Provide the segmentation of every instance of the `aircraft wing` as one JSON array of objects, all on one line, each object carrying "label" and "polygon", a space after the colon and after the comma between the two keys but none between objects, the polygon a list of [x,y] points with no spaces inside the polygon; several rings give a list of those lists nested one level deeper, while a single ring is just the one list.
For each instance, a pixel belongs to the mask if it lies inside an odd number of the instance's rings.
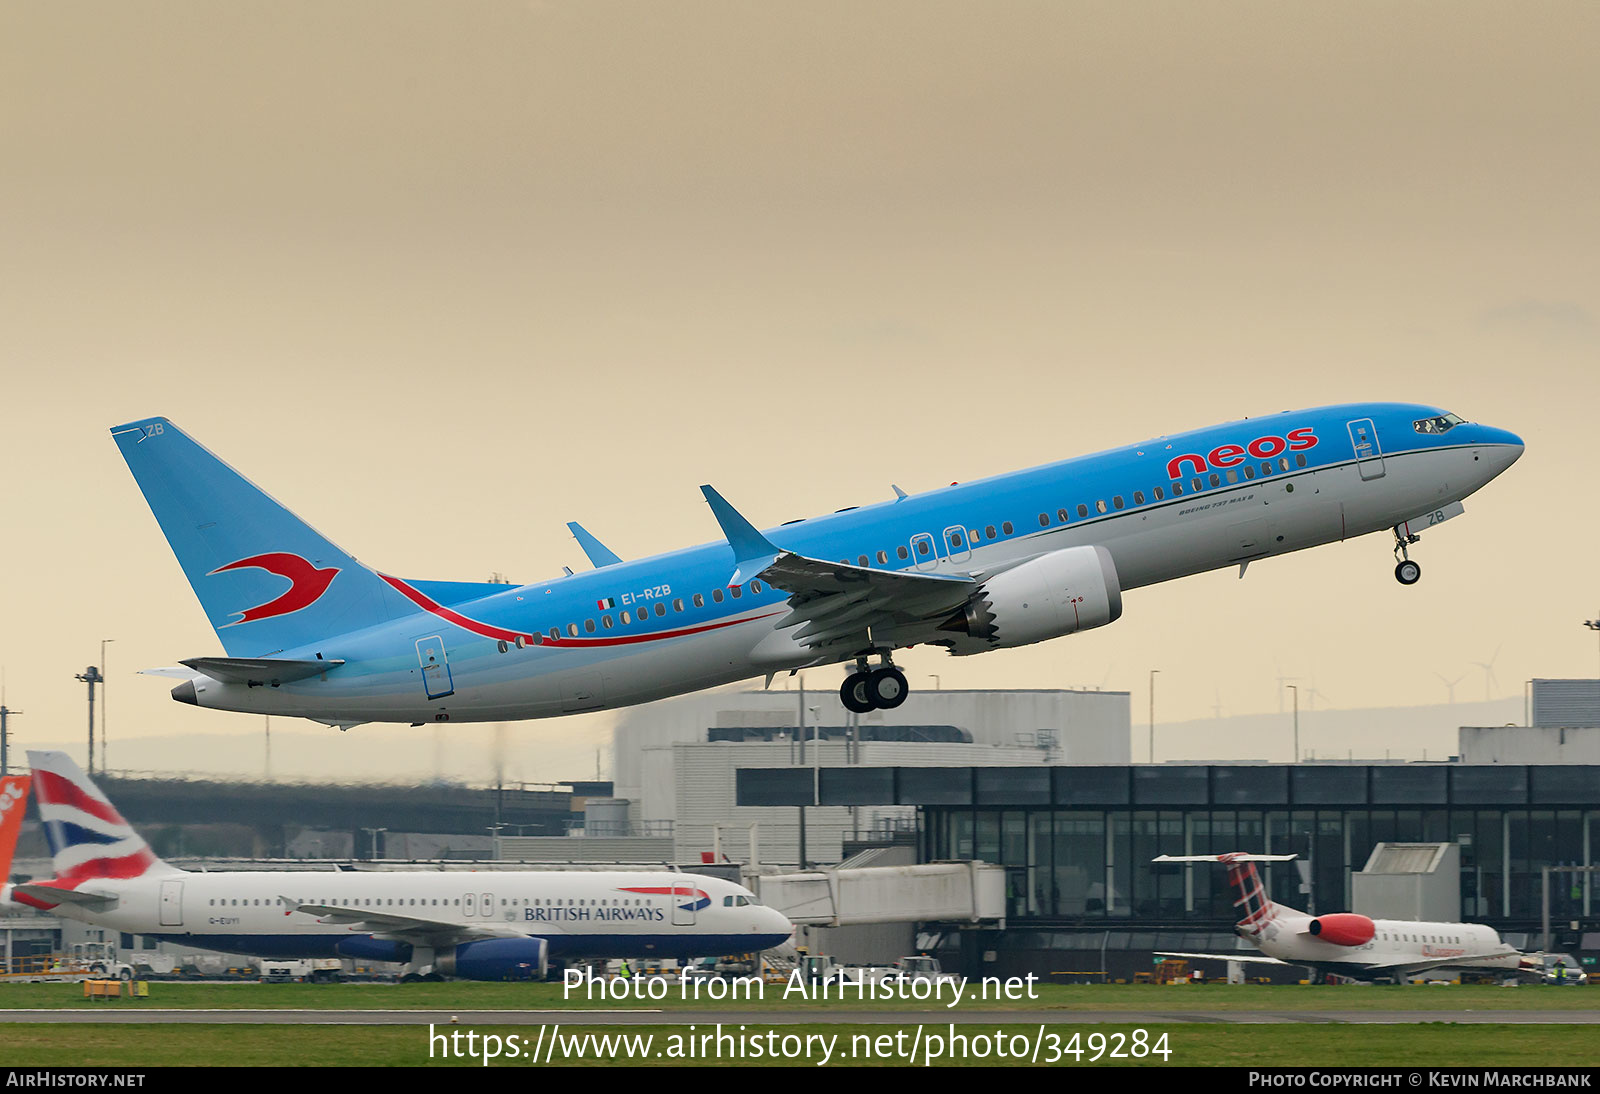
[{"label": "aircraft wing", "polygon": [[1513,956],[1519,952],[1509,947],[1502,952],[1482,954],[1466,954],[1450,957],[1371,966],[1371,971],[1388,974],[1413,975],[1433,970],[1451,968],[1478,969],[1516,974],[1518,969],[1510,967],[1501,968],[1497,966],[1477,964],[1484,961]]},{"label": "aircraft wing", "polygon": [[288,911],[297,911],[316,916],[321,920],[379,936],[438,948],[469,940],[502,937],[530,937],[524,932],[491,923],[470,925],[399,914],[368,908],[303,903],[281,895],[280,901]]},{"label": "aircraft wing", "polygon": [[778,628],[798,627],[792,638],[814,650],[842,641],[860,645],[870,630],[889,630],[927,622],[946,615],[967,603],[978,583],[971,576],[881,570],[812,558],[776,547],[708,485],[701,487],[734,552],[735,568],[728,584],[737,585],[756,577],[789,594],[790,613],[778,623]]},{"label": "aircraft wing", "polygon": [[1221,954],[1166,952],[1157,952],[1155,956],[1195,959],[1202,959],[1224,961],[1233,961],[1284,966],[1292,964],[1272,957],[1256,954]]}]

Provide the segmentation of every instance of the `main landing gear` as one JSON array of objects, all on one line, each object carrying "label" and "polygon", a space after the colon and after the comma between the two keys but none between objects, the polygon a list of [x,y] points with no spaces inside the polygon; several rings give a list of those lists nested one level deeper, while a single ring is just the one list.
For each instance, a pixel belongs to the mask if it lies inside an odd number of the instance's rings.
[{"label": "main landing gear", "polygon": [[891,663],[885,652],[882,665],[876,669],[870,669],[864,656],[857,660],[855,671],[848,675],[840,689],[840,699],[847,710],[859,714],[878,709],[894,709],[903,703],[909,690],[905,675]]},{"label": "main landing gear", "polygon": [[1416,583],[1420,580],[1421,572],[1420,564],[1409,559],[1407,545],[1418,543],[1420,537],[1408,532],[1402,533],[1401,526],[1396,526],[1394,530],[1395,540],[1394,552],[1397,559],[1397,564],[1394,571],[1396,579],[1400,584],[1408,586]]}]

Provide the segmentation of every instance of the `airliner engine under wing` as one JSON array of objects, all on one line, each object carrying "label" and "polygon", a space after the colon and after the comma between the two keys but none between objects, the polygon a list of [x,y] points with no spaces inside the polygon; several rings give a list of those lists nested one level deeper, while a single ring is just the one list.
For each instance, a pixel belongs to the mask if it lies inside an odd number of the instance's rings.
[{"label": "airliner engine under wing", "polygon": [[1229,853],[1218,855],[1160,856],[1152,861],[1172,863],[1219,863],[1227,867],[1227,878],[1237,895],[1234,903],[1241,917],[1234,931],[1257,948],[1259,955],[1240,953],[1214,954],[1163,952],[1158,956],[1299,966],[1356,979],[1405,979],[1444,969],[1500,970],[1515,976],[1523,955],[1483,924],[1377,920],[1355,913],[1336,913],[1313,916],[1267,899],[1256,862],[1288,862],[1298,856]]},{"label": "airliner engine under wing", "polygon": [[541,978],[549,960],[641,956],[686,958],[755,952],[784,944],[793,932],[789,920],[735,883],[703,875],[662,871],[318,871],[186,872],[163,862],[65,752],[29,751],[34,790],[56,877],[0,887],[0,899],[113,930],[226,952],[284,958],[340,957],[405,963],[408,976],[496,980]]},{"label": "airliner engine under wing", "polygon": [[625,562],[579,525],[571,526],[596,570],[528,585],[412,580],[372,570],[330,542],[162,417],[120,425],[111,432],[226,651],[162,671],[185,678],[172,692],[179,701],[210,708],[307,717],[331,723],[511,720],[630,705],[757,676],[827,664],[851,664],[840,697],[854,711],[899,706],[908,687],[892,653],[918,643],[938,644],[959,656],[1024,645],[1108,624],[1121,616],[1123,590],[1260,559],[1377,531],[1393,530],[1397,579],[1411,585],[1421,574],[1407,552],[1420,530],[1461,513],[1460,501],[1510,466],[1524,449],[1518,436],[1426,406],[1377,403],[1330,407],[1244,420],[919,494],[759,531],[709,485],[701,488],[725,537],[720,542]]}]

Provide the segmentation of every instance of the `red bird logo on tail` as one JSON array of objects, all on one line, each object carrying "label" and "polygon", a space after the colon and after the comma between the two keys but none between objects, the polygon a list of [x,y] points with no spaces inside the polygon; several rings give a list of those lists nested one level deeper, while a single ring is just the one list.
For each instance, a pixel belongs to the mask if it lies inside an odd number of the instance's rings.
[{"label": "red bird logo on tail", "polygon": [[274,599],[238,613],[239,618],[224,626],[232,626],[288,614],[310,606],[324,594],[334,578],[341,571],[336,567],[319,569],[303,557],[283,552],[270,552],[235,561],[213,570],[207,576],[243,568],[258,568],[290,580],[292,587]]}]

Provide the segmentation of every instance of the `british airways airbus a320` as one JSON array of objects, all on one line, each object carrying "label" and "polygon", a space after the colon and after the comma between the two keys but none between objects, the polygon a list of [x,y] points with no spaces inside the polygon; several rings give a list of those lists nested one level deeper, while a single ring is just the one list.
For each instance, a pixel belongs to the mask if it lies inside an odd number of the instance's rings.
[{"label": "british airways airbus a320", "polygon": [[960,656],[1025,645],[1112,623],[1122,614],[1122,591],[1227,566],[1392,529],[1398,581],[1410,585],[1421,575],[1407,551],[1420,530],[1463,512],[1459,502],[1508,468],[1524,450],[1518,436],[1428,406],[1375,403],[1328,407],[1244,420],[915,495],[759,531],[709,485],[701,488],[725,537],[717,542],[631,562],[622,561],[579,525],[570,526],[596,569],[524,586],[403,579],[367,567],[312,529],[162,417],[118,426],[112,433],[227,653],[183,661],[173,698],[207,708],[312,718],[330,724],[512,720],[626,706],[758,676],[835,663],[849,664],[840,699],[855,712],[899,706],[908,688],[892,654],[915,644],[938,644]]}]

